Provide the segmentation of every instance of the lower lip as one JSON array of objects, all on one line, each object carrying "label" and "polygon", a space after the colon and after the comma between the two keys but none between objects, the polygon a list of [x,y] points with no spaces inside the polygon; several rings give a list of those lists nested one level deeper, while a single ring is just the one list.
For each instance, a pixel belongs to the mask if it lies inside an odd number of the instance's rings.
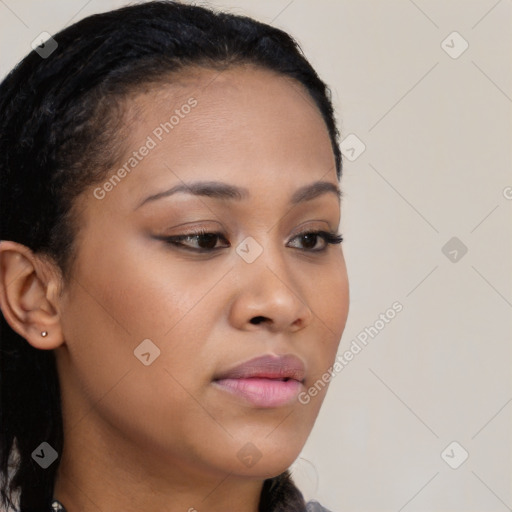
[{"label": "lower lip", "polygon": [[302,386],[302,384],[296,380],[291,379],[287,381],[282,381],[263,378],[239,378],[235,379],[225,379],[214,381],[217,386],[231,393],[241,397],[255,406],[264,408],[281,407],[289,404],[295,400]]}]

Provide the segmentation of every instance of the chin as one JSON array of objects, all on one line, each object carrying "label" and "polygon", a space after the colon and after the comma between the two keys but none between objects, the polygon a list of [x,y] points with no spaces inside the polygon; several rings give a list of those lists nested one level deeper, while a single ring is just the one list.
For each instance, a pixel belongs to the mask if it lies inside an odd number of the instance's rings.
[{"label": "chin", "polygon": [[263,458],[252,467],[245,468],[240,470],[241,466],[237,466],[237,473],[240,477],[244,477],[252,479],[263,480],[275,477],[279,475],[288,469],[289,469],[298,455],[298,453],[296,456],[285,460],[281,458],[277,460],[267,461],[263,462]]},{"label": "chin", "polygon": [[282,473],[288,469],[299,456],[304,443],[298,444],[297,438],[290,435],[287,440],[279,439],[279,444],[274,443],[264,439],[253,443],[249,441],[236,448],[235,460],[231,459],[227,461],[230,467],[225,469],[241,476],[262,479],[272,478]]}]

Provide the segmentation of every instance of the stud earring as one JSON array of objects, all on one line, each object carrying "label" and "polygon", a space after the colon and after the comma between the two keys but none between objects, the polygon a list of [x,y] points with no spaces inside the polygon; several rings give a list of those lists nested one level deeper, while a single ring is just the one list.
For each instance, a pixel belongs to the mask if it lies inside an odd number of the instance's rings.
[{"label": "stud earring", "polygon": [[48,336],[48,332],[46,331],[42,331],[41,334],[42,337],[46,337]]}]

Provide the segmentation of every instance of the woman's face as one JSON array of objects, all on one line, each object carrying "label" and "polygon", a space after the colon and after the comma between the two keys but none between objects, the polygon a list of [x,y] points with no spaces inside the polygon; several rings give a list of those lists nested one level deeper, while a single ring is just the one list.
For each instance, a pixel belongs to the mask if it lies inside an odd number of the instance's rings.
[{"label": "woman's face", "polygon": [[[71,279],[63,292],[59,306],[65,343],[56,350],[61,384],[67,442],[93,447],[109,458],[137,459],[142,467],[149,460],[182,475],[218,475],[222,473],[263,478],[283,472],[298,455],[315,422],[326,388],[308,401],[298,399],[332,366],[348,312],[348,282],[341,245],[328,245],[322,237],[300,235],[312,231],[336,232],[341,217],[334,158],[326,127],[313,101],[300,85],[268,71],[239,66],[225,71],[201,70],[182,72],[178,83],[158,87],[132,98],[127,118],[130,128],[125,157],[102,182],[91,187],[76,203],[81,222]],[[239,371],[233,368],[261,356],[269,357]],[[215,182],[215,190],[194,185],[198,182]],[[305,190],[320,181],[329,185]],[[194,235],[198,230],[219,235]]]}]

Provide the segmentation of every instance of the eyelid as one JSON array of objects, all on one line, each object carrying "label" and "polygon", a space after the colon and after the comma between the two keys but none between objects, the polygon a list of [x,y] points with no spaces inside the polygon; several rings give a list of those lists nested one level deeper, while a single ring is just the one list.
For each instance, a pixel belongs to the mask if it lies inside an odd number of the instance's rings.
[{"label": "eyelid", "polygon": [[[231,244],[224,233],[219,231],[210,231],[203,229],[197,229],[187,232],[169,236],[158,236],[157,238],[179,249],[197,254],[210,254],[231,247]],[[324,246],[319,249],[308,249],[294,248],[305,253],[325,253],[330,245],[338,244],[343,241],[342,235],[336,231],[329,229],[327,230],[323,229],[305,228],[299,232],[294,234],[287,243],[287,246],[292,241],[301,236],[312,235],[324,240]],[[179,242],[187,238],[201,237],[207,235],[226,241],[229,245],[219,247],[215,246],[209,249],[192,247]]]},{"label": "eyelid", "polygon": [[[193,227],[189,230],[181,231],[175,234],[166,234],[158,235],[158,238],[162,239],[166,239],[178,237],[197,236],[209,234],[214,234],[227,239],[228,235],[225,229],[221,227],[220,228],[211,226],[198,225],[197,223],[193,223]],[[335,236],[340,235],[337,229],[332,229],[330,223],[324,220],[322,221],[314,220],[301,224],[297,231],[290,235],[290,240],[303,234],[325,232]],[[325,225],[326,223],[328,227],[320,226],[310,226],[311,222],[320,222]],[[173,230],[187,225],[192,223],[188,223],[173,227]]]}]

